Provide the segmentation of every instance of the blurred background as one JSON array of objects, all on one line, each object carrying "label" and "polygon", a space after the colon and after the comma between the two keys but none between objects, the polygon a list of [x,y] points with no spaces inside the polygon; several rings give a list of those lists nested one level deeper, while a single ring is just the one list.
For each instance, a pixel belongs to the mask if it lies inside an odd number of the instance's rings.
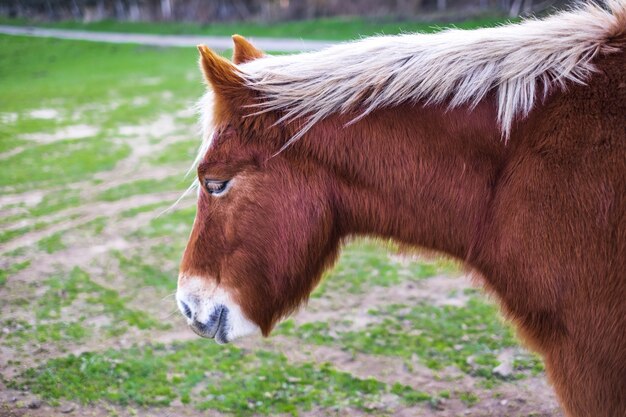
[{"label": "blurred background", "polygon": [[24,18],[42,21],[73,20],[89,22],[111,19],[129,21],[179,21],[205,23],[231,21],[245,21],[272,22],[342,16],[362,16],[372,18],[390,18],[404,20],[419,18],[440,19],[464,19],[475,15],[494,14],[516,17],[522,14],[536,13],[564,5],[568,1],[560,0],[368,0],[217,0],[213,1],[191,0],[4,0],[0,6],[0,15],[12,18]]},{"label": "blurred background", "polygon": [[336,266],[328,271],[306,307],[278,327],[270,339],[247,339],[225,347],[199,338],[188,329],[174,301],[178,263],[195,217],[194,193],[175,204],[194,176],[185,176],[200,143],[194,105],[204,92],[195,44],[205,42],[229,57],[233,32],[262,41],[267,53],[292,53],[373,34],[414,31],[435,32],[450,26],[468,29],[504,24],[523,15],[545,15],[567,6],[567,2],[530,0],[215,0],[1,0],[0,5],[0,417],[101,416],[440,416],[562,416],[539,359],[520,344],[511,326],[502,319],[496,304],[450,259],[403,253],[392,243],[363,239],[348,241]]}]

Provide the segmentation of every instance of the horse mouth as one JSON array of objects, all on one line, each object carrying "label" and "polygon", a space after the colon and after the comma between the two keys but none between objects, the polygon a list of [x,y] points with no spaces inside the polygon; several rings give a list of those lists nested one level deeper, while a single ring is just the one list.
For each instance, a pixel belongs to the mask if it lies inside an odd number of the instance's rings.
[{"label": "horse mouth", "polygon": [[214,339],[219,344],[224,344],[229,342],[228,337],[228,314],[229,312],[227,307],[223,305],[218,305],[210,315],[208,321],[204,323],[195,320],[190,325],[191,329],[198,335],[204,338]]}]

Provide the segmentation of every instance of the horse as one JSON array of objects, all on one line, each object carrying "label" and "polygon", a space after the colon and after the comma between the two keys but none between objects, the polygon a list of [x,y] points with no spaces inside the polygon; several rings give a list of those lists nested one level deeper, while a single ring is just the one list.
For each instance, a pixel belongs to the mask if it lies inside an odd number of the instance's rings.
[{"label": "horse", "polygon": [[505,317],[514,324],[520,338],[543,358],[548,377],[567,416],[626,416],[626,0],[610,0],[605,5],[588,4],[541,19],[470,31],[452,29],[438,33],[372,37],[301,54],[270,57],[236,34],[232,62],[204,46],[199,46],[201,71],[208,88],[199,104],[203,139],[196,161],[198,194],[196,218],[180,265],[176,302],[192,331],[223,344],[254,333],[268,336],[276,324],[302,304],[337,258],[342,244],[352,236],[372,236],[449,255],[480,276],[487,291],[495,296]]}]

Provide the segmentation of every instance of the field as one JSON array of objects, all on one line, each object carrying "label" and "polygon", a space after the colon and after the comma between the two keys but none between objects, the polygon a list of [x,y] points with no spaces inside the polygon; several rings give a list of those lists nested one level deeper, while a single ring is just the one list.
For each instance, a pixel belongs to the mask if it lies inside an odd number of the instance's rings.
[{"label": "field", "polygon": [[193,195],[172,206],[191,181],[184,176],[199,143],[193,105],[202,92],[195,50],[160,48],[0,36],[0,319],[0,416],[215,416],[236,415],[371,416],[561,416],[550,387],[546,382],[541,361],[520,346],[512,329],[501,320],[497,308],[453,261],[398,254],[393,244],[362,239],[351,241],[303,311],[281,325],[269,340],[249,339],[224,347],[199,338],[187,329],[174,303],[177,267],[195,212]]},{"label": "field", "polygon": [[[329,18],[291,22],[284,22],[267,24],[259,23],[247,23],[243,26],[239,23],[222,23],[200,24],[176,22],[128,22],[107,20],[87,23],[73,21],[51,22],[33,22],[21,19],[14,19],[0,18],[0,24],[17,25],[21,26],[30,25],[62,29],[71,29],[108,32],[167,34],[177,34],[219,36],[229,36],[237,32],[244,36],[328,40],[342,40],[378,34],[397,34],[405,32],[433,32],[447,27],[470,28],[495,26],[507,21],[500,17],[494,16],[485,16],[480,18],[452,23],[439,23],[415,21],[398,21],[387,19],[379,19],[375,20],[349,17],[343,18]],[[510,19],[514,21],[520,19]]]}]

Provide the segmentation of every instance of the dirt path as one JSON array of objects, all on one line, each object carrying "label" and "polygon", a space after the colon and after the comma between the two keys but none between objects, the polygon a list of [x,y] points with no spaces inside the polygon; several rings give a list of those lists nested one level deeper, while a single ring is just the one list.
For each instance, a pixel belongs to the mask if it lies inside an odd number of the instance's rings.
[{"label": "dirt path", "polygon": [[[76,30],[54,29],[35,27],[18,27],[6,25],[0,25],[0,33],[10,35],[45,37],[113,43],[129,43],[156,46],[177,47],[194,47],[199,44],[205,44],[211,48],[218,50],[232,49],[232,41],[230,37],[191,35],[173,35],[139,34],[108,32],[97,32]],[[318,50],[331,45],[332,41],[324,41],[255,37],[251,39],[257,47],[268,51],[285,52]]]}]

